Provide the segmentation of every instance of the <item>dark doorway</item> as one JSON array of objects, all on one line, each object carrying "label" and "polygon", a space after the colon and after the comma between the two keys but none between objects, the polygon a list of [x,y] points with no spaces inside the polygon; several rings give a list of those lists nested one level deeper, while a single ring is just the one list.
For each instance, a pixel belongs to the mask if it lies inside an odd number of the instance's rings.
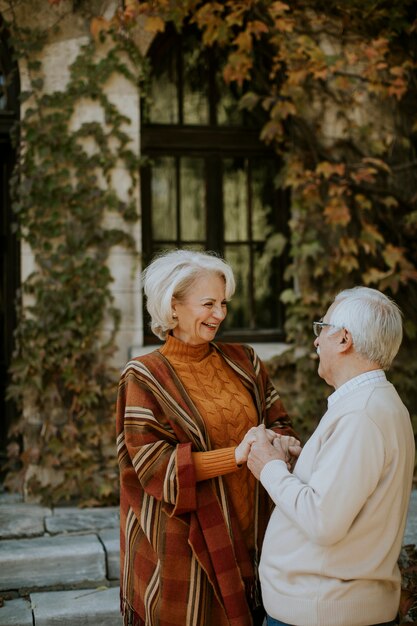
[{"label": "dark doorway", "polygon": [[12,402],[6,400],[6,392],[9,381],[9,367],[11,362],[13,347],[13,335],[16,324],[16,297],[20,279],[20,257],[19,246],[13,225],[15,220],[12,211],[9,184],[15,161],[15,151],[13,147],[11,135],[18,119],[18,106],[19,78],[17,68],[12,58],[8,35],[0,16],[0,404],[0,462],[5,456],[7,441],[7,432],[15,416],[16,411]]}]

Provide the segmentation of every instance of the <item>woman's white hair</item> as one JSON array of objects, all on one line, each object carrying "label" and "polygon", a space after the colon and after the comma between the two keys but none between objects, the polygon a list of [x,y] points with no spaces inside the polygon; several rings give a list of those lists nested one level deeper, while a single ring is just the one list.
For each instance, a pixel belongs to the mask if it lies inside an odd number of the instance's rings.
[{"label": "woman's white hair", "polygon": [[235,290],[235,281],[232,269],[229,264],[213,252],[199,252],[188,250],[176,250],[162,253],[152,261],[142,274],[142,280],[147,301],[147,309],[150,315],[152,332],[161,339],[165,340],[168,333],[177,325],[177,321],[172,318],[172,297],[182,302],[195,281],[204,274],[215,274],[224,278],[225,284],[225,294],[226,300],[230,300]]},{"label": "woman's white hair", "polygon": [[396,303],[378,290],[366,287],[356,287],[340,292],[335,299],[335,306],[331,312],[329,322],[335,326],[345,328],[350,331],[356,352],[367,359],[378,364],[382,369],[388,370],[400,347],[403,335],[402,324],[402,314]]}]

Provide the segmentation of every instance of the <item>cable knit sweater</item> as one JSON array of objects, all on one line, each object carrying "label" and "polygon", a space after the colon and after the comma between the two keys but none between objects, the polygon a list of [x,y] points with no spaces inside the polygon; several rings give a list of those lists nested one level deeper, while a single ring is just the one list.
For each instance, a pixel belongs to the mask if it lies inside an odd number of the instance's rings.
[{"label": "cable knit sweater", "polygon": [[238,471],[234,454],[235,448],[241,441],[248,430],[258,422],[256,407],[248,390],[222,356],[207,343],[195,347],[169,336],[161,351],[174,367],[188,394],[202,416],[213,450],[208,452],[194,452],[193,457],[196,468],[196,480],[203,480],[227,474],[224,479],[229,496],[237,515],[248,548],[254,548],[254,501],[256,480],[245,465]]}]

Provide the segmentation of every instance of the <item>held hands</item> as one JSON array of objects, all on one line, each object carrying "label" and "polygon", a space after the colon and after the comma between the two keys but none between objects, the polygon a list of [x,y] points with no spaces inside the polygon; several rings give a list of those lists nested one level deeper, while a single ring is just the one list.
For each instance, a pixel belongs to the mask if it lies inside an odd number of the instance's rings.
[{"label": "held hands", "polygon": [[[259,426],[250,430],[236,450],[236,452],[240,449],[247,454],[247,464],[252,473],[259,479],[260,474],[264,466],[271,460],[282,460],[286,462],[288,470],[292,471],[294,465],[301,451],[300,441],[291,436],[279,435],[273,431],[266,429],[264,425]],[[246,450],[249,446],[249,452]]]},{"label": "held hands", "polygon": [[[251,445],[256,441],[257,437],[258,427],[252,427],[246,434],[244,438],[239,445],[235,448],[235,455],[236,463],[240,465],[247,461],[251,449]],[[277,433],[269,429],[267,429],[262,425],[268,441],[272,443],[275,438],[277,437]]]}]

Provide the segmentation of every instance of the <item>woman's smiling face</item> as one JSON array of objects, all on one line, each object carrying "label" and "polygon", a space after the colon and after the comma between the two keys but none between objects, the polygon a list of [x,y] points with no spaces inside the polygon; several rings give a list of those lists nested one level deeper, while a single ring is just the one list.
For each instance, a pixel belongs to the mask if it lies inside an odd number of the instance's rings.
[{"label": "woman's smiling face", "polygon": [[173,314],[177,316],[178,325],[172,330],[174,337],[191,345],[200,345],[213,340],[221,323],[226,318],[227,308],[225,296],[225,282],[223,277],[214,273],[203,273],[191,286],[184,299],[180,301],[174,297],[172,301]]}]

